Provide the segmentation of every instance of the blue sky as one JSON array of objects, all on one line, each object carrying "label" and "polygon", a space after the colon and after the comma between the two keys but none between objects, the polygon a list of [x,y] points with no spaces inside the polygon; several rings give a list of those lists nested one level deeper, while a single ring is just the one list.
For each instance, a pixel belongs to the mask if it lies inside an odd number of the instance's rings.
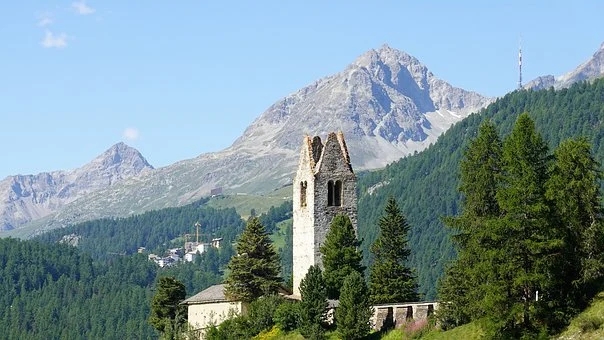
[{"label": "blue sky", "polygon": [[604,40],[604,2],[598,1],[275,1],[94,1],[24,1],[8,1],[0,7],[0,38],[4,47],[0,71],[0,177],[79,167],[120,140],[136,148],[156,167],[228,147],[252,121],[274,102],[322,77],[338,72],[362,53],[385,43],[417,57],[438,77],[456,86],[491,96],[500,96],[515,88],[517,83],[517,47],[522,36],[524,77],[526,81],[545,74],[559,75],[572,69],[590,57]]}]

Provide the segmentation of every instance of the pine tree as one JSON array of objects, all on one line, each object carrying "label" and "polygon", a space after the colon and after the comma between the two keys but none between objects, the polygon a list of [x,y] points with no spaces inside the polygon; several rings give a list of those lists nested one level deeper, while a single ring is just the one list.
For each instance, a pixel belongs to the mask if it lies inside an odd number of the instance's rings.
[{"label": "pine tree", "polygon": [[361,264],[362,258],[362,254],[358,247],[362,243],[358,240],[352,223],[347,215],[339,214],[334,217],[332,221],[324,243],[319,250],[323,256],[324,275],[327,286],[327,291],[329,299],[338,299],[343,282],[346,276],[355,271],[363,274],[365,267]]},{"label": "pine tree", "polygon": [[408,234],[410,227],[399,208],[395,199],[390,196],[385,209],[385,214],[379,219],[378,224],[381,233],[371,247],[371,251],[374,256],[374,261],[371,267],[369,289],[372,302],[377,304],[416,301],[418,300],[416,276],[407,265],[410,250],[408,244]]},{"label": "pine tree", "polygon": [[364,337],[370,332],[370,319],[373,313],[372,307],[369,298],[369,292],[365,282],[360,273],[354,271],[346,277],[343,284],[338,307],[336,311],[336,317],[337,329],[344,340],[352,339],[359,339]]},{"label": "pine tree", "polygon": [[319,339],[323,337],[323,326],[326,320],[326,314],[328,305],[326,285],[321,267],[314,265],[309,268],[307,273],[300,283],[300,292],[301,296],[300,309],[301,324],[300,329],[301,334],[307,338],[315,339]]},{"label": "pine tree", "polygon": [[488,277],[491,272],[491,259],[498,247],[497,242],[492,239],[491,223],[500,216],[500,210],[496,195],[501,180],[502,162],[502,144],[494,124],[490,121],[486,121],[480,125],[476,139],[472,140],[464,152],[464,157],[460,164],[460,183],[459,190],[463,195],[461,212],[459,216],[445,218],[445,223],[456,232],[452,239],[457,244],[458,258],[448,267],[439,287],[439,297],[442,302],[439,314],[445,327],[450,324],[457,325],[469,322],[472,318],[479,318],[484,314],[483,299],[485,297],[484,282],[488,282]]},{"label": "pine tree", "polygon": [[174,330],[177,330],[186,323],[187,317],[186,306],[178,304],[186,298],[186,292],[184,284],[172,277],[161,277],[157,284],[156,291],[151,303],[151,314],[148,322],[158,331],[169,338],[174,338]]},{"label": "pine tree", "polygon": [[280,285],[283,280],[279,277],[280,269],[280,260],[268,235],[257,217],[252,217],[248,222],[236,245],[237,255],[233,256],[228,264],[229,274],[226,280],[225,294],[228,299],[250,302],[264,295],[276,294]]},{"label": "pine tree", "polygon": [[[559,252],[560,240],[550,218],[550,207],[545,196],[545,187],[548,171],[548,148],[528,115],[524,113],[518,117],[511,133],[504,142],[503,153],[503,171],[502,184],[496,195],[502,216],[491,228],[492,238],[500,246],[493,250],[492,262],[496,264],[492,271],[486,295],[497,298],[486,301],[485,307],[488,311],[487,315],[494,326],[493,330],[500,334],[507,334],[513,337],[532,334],[538,331],[538,325],[542,320],[538,316],[544,295],[552,288],[552,278],[549,274],[554,263],[549,262],[551,255]],[[542,301],[535,301],[537,292],[541,292]]]},{"label": "pine tree", "polygon": [[600,187],[599,182],[602,177],[598,163],[591,154],[590,145],[585,138],[566,140],[559,145],[554,154],[555,159],[547,185],[546,195],[553,202],[564,242],[563,251],[559,254],[562,264],[557,270],[556,275],[561,279],[554,291],[560,302],[560,309],[567,309],[567,314],[571,314],[585,307],[587,303],[594,293],[598,283],[604,275],[604,226],[602,212]]}]

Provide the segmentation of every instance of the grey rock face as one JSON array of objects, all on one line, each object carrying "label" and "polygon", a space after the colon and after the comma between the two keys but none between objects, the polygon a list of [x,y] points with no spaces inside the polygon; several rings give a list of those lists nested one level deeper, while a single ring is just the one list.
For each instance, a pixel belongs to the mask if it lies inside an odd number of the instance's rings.
[{"label": "grey rock face", "polygon": [[604,42],[590,59],[580,65],[572,71],[557,77],[550,75],[540,77],[526,84],[523,88],[537,90],[552,87],[552,86],[556,89],[566,88],[577,82],[599,78],[604,76]]},{"label": "grey rock face", "polygon": [[330,131],[342,131],[346,139],[353,167],[357,170],[378,168],[428,146],[453,124],[490,103],[491,99],[453,86],[435,77],[425,66],[412,56],[385,45],[376,50],[371,50],[360,56],[340,73],[324,78],[278,101],[261,114],[229,148],[219,152],[203,154],[193,159],[185,160],[154,171],[148,175],[136,177],[92,194],[65,208],[44,224],[64,224],[86,219],[108,216],[122,216],[147,210],[184,204],[209,194],[211,189],[221,186],[226,193],[257,193],[266,192],[291,183],[296,166],[302,138],[305,134],[325,137]]},{"label": "grey rock face", "polygon": [[0,182],[0,230],[12,229],[31,221],[43,217],[59,210],[67,204],[90,193],[109,187],[126,178],[136,176],[145,171],[153,168],[137,150],[130,147],[123,143],[118,143],[90,162],[82,167],[71,171],[58,171],[42,173],[35,175],[23,175],[9,176]]},{"label": "grey rock face", "polygon": [[298,148],[300,137],[305,134],[325,136],[329,131],[343,131],[349,146],[353,164],[356,169],[368,169],[380,167],[411,153],[424,149],[453,123],[488,104],[491,100],[476,93],[456,88],[437,78],[414,57],[385,45],[377,50],[372,50],[360,56],[342,72],[320,80],[309,86],[284,98],[273,105],[255,121],[234,144],[235,148],[256,148],[260,143],[294,150]]}]

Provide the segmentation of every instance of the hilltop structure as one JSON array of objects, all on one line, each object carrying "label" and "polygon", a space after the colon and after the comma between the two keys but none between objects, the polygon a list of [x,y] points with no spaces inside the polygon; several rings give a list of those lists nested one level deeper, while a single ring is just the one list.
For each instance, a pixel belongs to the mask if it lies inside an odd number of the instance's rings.
[{"label": "hilltop structure", "polygon": [[299,286],[302,279],[306,274],[310,266],[315,265],[322,266],[320,247],[325,240],[332,219],[338,214],[346,214],[350,219],[355,229],[357,228],[357,211],[356,178],[352,168],[347,147],[342,132],[329,134],[324,145],[319,136],[311,137],[305,135],[301,151],[298,168],[293,185],[293,296],[300,296]]}]

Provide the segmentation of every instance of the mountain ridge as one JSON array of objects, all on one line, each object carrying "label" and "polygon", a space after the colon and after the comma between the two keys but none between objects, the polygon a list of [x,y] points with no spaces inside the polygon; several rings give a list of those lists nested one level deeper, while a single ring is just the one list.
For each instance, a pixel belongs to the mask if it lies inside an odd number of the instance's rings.
[{"label": "mountain ridge", "polygon": [[64,206],[88,194],[111,186],[124,179],[139,175],[146,170],[153,169],[139,151],[121,142],[115,144],[86,164],[73,170],[58,170],[36,174],[8,176],[0,182],[0,197],[5,197],[0,203],[0,230],[6,230],[15,228],[21,225],[48,215],[60,210]]},{"label": "mountain ridge", "polygon": [[311,84],[278,100],[259,116],[230,147],[217,152],[207,153],[157,169],[145,175],[126,180],[115,186],[91,194],[79,200],[40,224],[62,225],[87,219],[109,216],[123,216],[148,210],[184,204],[209,194],[212,189],[219,187],[230,193],[259,193],[269,191],[291,183],[304,134],[325,136],[330,131],[343,131],[355,171],[378,168],[427,147],[454,123],[493,100],[477,93],[457,88],[436,77],[417,58],[383,44],[380,48],[370,50],[358,57],[341,72],[319,79]]},{"label": "mountain ridge", "polygon": [[604,41],[597,51],[593,54],[591,58],[582,63],[574,69],[559,76],[549,75],[541,76],[534,79],[523,86],[523,88],[537,90],[552,87],[556,89],[566,88],[579,81],[589,81],[604,76]]}]

